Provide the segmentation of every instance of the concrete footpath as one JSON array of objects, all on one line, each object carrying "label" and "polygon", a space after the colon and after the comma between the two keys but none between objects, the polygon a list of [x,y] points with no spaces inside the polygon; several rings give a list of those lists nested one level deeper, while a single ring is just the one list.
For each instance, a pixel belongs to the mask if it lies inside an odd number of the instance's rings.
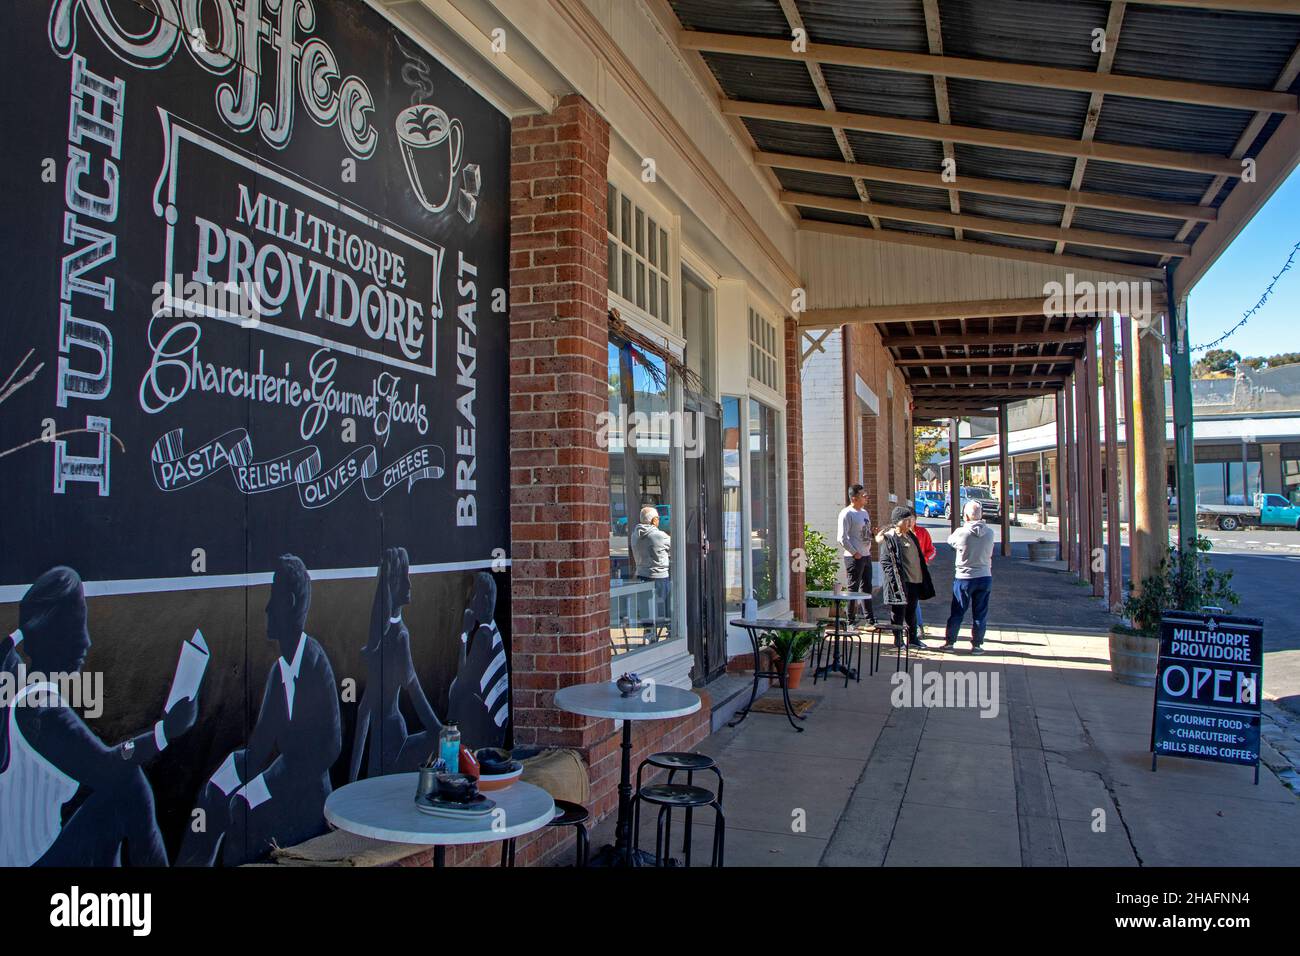
[{"label": "concrete footpath", "polygon": [[[1019,559],[995,559],[993,603],[985,656],[971,656],[967,628],[956,653],[939,652],[951,578],[951,550],[941,543],[933,570],[939,596],[925,606],[931,650],[913,656],[911,687],[922,688],[927,674],[960,676],[986,693],[968,706],[893,706],[894,649],[882,650],[880,671],[846,687],[843,678],[812,685],[810,675],[794,696],[812,699],[803,734],[793,731],[782,714],[752,713],[740,726],[715,733],[697,749],[716,757],[725,777],[726,863],[730,866],[1022,865],[1039,866],[1300,865],[1300,799],[1265,766],[1255,787],[1252,769],[1163,757],[1153,774],[1149,749],[1152,690],[1121,685],[1110,677],[1105,610],[1067,574]],[[708,861],[711,811],[696,812],[695,864]],[[654,847],[654,813],[645,813],[642,847]],[[611,820],[597,830],[593,846],[610,837]],[[680,850],[681,826],[674,825],[674,841]]]}]

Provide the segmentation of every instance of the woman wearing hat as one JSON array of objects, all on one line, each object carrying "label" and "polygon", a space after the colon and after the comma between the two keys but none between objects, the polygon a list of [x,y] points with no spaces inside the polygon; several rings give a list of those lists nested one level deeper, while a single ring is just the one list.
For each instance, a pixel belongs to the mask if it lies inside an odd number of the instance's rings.
[{"label": "woman wearing hat", "polygon": [[[884,600],[890,611],[892,625],[902,625],[909,645],[915,648],[926,648],[917,631],[917,612],[918,602],[934,596],[935,592],[921,546],[913,531],[915,520],[914,513],[906,507],[898,506],[891,513],[889,526],[876,535],[876,540],[881,546],[881,560]],[[895,643],[901,645],[904,638],[896,635]]]}]

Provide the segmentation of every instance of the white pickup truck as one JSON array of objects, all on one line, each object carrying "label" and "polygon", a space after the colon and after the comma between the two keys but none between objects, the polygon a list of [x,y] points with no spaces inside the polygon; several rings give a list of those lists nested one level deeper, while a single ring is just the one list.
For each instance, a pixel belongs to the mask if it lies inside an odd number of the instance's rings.
[{"label": "white pickup truck", "polygon": [[1221,530],[1232,531],[1244,526],[1300,528],[1300,505],[1291,503],[1282,495],[1266,493],[1256,493],[1253,497],[1253,505],[1197,505],[1197,524],[1203,526],[1214,524]]}]

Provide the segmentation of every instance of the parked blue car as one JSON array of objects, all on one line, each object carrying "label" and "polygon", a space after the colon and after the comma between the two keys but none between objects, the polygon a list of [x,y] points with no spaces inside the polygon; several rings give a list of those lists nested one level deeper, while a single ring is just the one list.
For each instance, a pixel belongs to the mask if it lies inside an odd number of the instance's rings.
[{"label": "parked blue car", "polygon": [[942,516],[945,510],[944,499],[944,493],[940,491],[931,491],[919,490],[915,493],[914,502],[914,510],[919,517],[927,517]]}]

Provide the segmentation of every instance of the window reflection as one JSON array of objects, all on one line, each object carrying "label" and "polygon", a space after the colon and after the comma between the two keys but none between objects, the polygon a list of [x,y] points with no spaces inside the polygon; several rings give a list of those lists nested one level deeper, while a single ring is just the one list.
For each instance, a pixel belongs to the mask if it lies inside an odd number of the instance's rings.
[{"label": "window reflection", "polygon": [[672,503],[671,408],[670,373],[663,361],[612,335],[608,349],[609,413],[615,425],[610,431],[610,566],[611,648],[616,656],[671,638],[673,553],[671,535]]},{"label": "window reflection", "polygon": [[777,412],[751,398],[749,421],[751,509],[751,551],[753,592],[759,605],[775,600],[779,595],[779,570],[776,564],[779,529],[777,467]]}]

